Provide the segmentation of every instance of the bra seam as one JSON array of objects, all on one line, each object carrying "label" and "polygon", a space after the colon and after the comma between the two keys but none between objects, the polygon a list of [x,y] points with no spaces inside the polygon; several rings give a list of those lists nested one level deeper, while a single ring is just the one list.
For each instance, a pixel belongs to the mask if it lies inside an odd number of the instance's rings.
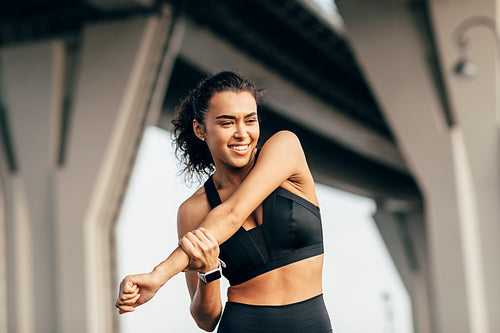
[{"label": "bra seam", "polygon": [[285,189],[281,187],[278,187],[278,192],[284,192],[284,195],[283,195],[279,193],[276,194],[280,196],[288,199],[295,203],[299,204],[300,205],[315,215],[319,217],[320,217],[320,212],[319,207],[315,205],[311,202],[306,199],[301,197],[296,194]]}]

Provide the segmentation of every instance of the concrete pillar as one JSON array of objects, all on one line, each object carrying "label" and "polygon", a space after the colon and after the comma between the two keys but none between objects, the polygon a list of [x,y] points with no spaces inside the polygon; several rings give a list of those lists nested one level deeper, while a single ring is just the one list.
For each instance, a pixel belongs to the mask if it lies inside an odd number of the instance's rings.
[{"label": "concrete pillar", "polygon": [[[465,251],[464,256],[465,262],[470,315],[474,332],[500,332],[500,263],[498,256],[500,249],[500,151],[499,131],[500,125],[499,81],[498,70],[500,55],[500,37],[497,26],[498,1],[465,1],[458,1],[454,3],[439,1],[430,1],[430,11],[440,56],[443,77],[449,92],[450,102],[457,122],[452,131],[452,141],[459,205],[461,213],[460,220]],[[461,23],[477,17],[482,17],[464,31],[464,37],[468,40],[467,59],[477,66],[477,73],[473,78],[467,79],[455,76],[452,70],[458,59],[454,34]]]},{"label": "concrete pillar", "polygon": [[9,248],[13,253],[8,262],[8,270],[12,270],[11,276],[16,281],[8,281],[10,287],[8,300],[15,304],[13,311],[15,318],[9,327],[16,331],[25,332],[53,332],[57,330],[57,303],[55,298],[57,282],[54,278],[54,272],[56,268],[55,249],[53,190],[52,182],[54,169],[53,128],[55,104],[53,98],[53,90],[57,82],[54,59],[56,50],[53,43],[49,41],[20,46],[2,50],[1,55],[4,105],[9,115],[13,143],[19,167],[17,174],[11,175],[12,202],[9,226]]},{"label": "concrete pillar", "polygon": [[411,299],[414,329],[414,332],[425,333],[433,332],[432,323],[431,303],[429,298],[431,289],[429,271],[429,266],[427,246],[427,238],[425,228],[425,221],[422,210],[418,209],[413,211],[392,211],[379,202],[374,218],[377,226]]},{"label": "concrete pillar", "polygon": [[[19,166],[17,172],[7,172],[4,159],[0,171],[1,189],[5,189],[5,219],[7,244],[8,318],[9,332],[111,332],[117,330],[116,312],[113,307],[117,289],[114,273],[114,225],[145,127],[156,122],[182,35],[182,24],[175,23],[173,11],[167,6],[161,15],[125,19],[111,22],[87,24],[82,31],[78,60],[69,68],[63,40],[52,40],[1,49],[3,101],[8,115],[14,150]],[[69,105],[70,119],[67,135],[59,135],[63,105]],[[68,69],[76,74],[72,92],[67,92]],[[66,153],[63,164],[58,164],[57,152],[62,140]]]},{"label": "concrete pillar", "polygon": [[[470,85],[451,77],[450,70],[457,56],[452,41],[452,32],[460,21],[456,16],[495,13],[494,1],[434,1],[430,4],[432,23],[426,22],[427,9],[424,3],[410,3],[392,0],[376,1],[348,0],[337,3],[345,22],[351,44],[396,138],[400,148],[421,189],[424,199],[425,215],[431,276],[431,292],[432,328],[434,332],[498,332],[498,301],[499,262],[494,256],[499,252],[498,173],[498,122],[495,93],[495,60],[491,50],[493,46],[479,37],[478,62],[486,74]],[[432,55],[436,46],[440,56],[437,64]],[[444,77],[444,89],[440,86],[439,77]]]}]

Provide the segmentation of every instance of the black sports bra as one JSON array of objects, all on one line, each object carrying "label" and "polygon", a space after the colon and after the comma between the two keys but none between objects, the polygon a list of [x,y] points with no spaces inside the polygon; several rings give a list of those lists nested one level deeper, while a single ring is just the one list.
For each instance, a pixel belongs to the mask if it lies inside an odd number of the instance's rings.
[{"label": "black sports bra", "polygon": [[[321,220],[319,207],[304,199],[278,186],[263,202],[263,223],[247,231],[242,227],[232,236],[220,245],[220,258],[227,265],[223,270],[223,274],[229,281],[231,286],[240,284],[266,272],[298,261],[324,253]],[[213,210],[221,201],[211,175],[204,185],[208,200]]]}]

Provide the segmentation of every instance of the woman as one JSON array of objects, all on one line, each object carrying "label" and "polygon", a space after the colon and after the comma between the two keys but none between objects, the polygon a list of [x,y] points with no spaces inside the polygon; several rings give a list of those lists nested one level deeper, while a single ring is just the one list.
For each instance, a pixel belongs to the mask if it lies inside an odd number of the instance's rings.
[{"label": "woman", "polygon": [[[179,247],[150,273],[127,276],[120,285],[120,294],[116,304],[121,313],[129,312],[154,296],[158,289],[177,273],[184,271],[191,299],[191,314],[200,328],[210,332],[219,324],[218,332],[315,332],[320,333],[332,331],[322,296],[323,242],[318,204],[313,180],[299,141],[293,133],[286,131],[278,132],[265,142],[260,151],[256,148],[259,137],[258,106],[261,95],[252,82],[235,72],[221,72],[204,80],[182,103],[174,122],[177,146],[186,164],[186,171],[199,174],[214,172],[203,186],[181,205],[178,212]],[[228,300],[222,313],[219,278],[221,272],[229,279],[230,286],[227,292]]]}]

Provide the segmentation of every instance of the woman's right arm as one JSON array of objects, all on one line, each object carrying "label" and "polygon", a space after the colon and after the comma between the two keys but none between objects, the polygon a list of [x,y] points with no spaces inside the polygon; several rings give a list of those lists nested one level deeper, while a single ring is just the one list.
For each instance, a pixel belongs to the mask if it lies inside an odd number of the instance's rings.
[{"label": "woman's right arm", "polygon": [[[190,311],[193,318],[199,327],[206,331],[214,331],[222,311],[220,288],[220,279],[206,284],[198,278],[198,271],[203,273],[218,267],[219,246],[214,236],[205,228],[195,229],[206,214],[210,209],[206,200],[197,200],[195,195],[180,206],[177,217],[178,233],[180,239],[178,248],[184,256],[189,257],[189,270],[184,271],[191,302]],[[116,304],[121,313],[131,312],[138,306],[152,298],[163,284],[164,280],[158,277],[156,268],[153,272],[127,276],[120,285],[120,295]]]},{"label": "woman's right arm", "polygon": [[[218,323],[222,310],[220,287],[220,280],[206,283],[199,279],[197,272],[204,273],[218,267],[219,248],[218,243],[214,236],[206,228],[201,228],[194,230],[204,216],[198,216],[203,210],[200,205],[189,201],[179,207],[178,216],[178,234],[180,238],[179,245],[190,258],[190,266],[197,268],[185,272],[186,281],[191,300],[190,312],[198,327],[206,331],[213,331]],[[193,203],[199,209],[193,209]]]}]

